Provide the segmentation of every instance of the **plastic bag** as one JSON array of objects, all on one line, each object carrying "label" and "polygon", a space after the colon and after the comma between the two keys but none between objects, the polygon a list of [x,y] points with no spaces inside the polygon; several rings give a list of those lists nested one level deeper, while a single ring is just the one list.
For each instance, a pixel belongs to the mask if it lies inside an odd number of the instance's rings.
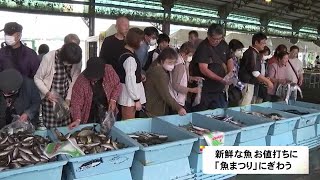
[{"label": "plastic bag", "polygon": [[109,134],[110,131],[116,120],[115,115],[113,111],[109,112],[107,112],[106,111],[105,116],[103,120],[101,120],[101,125],[100,129],[101,133],[105,134]]},{"label": "plastic bag", "polygon": [[20,121],[20,116],[18,115],[12,115],[13,118],[12,123],[9,124],[4,127],[0,130],[0,134],[1,133],[9,135],[15,134],[19,132],[32,133],[35,131],[35,127],[33,126],[31,122],[27,121]]},{"label": "plastic bag", "polygon": [[236,86],[238,82],[238,80],[233,72],[229,72],[223,79],[223,81],[227,82],[225,83],[229,85],[234,84],[232,85]]},{"label": "plastic bag", "polygon": [[51,159],[53,157],[62,154],[70,155],[72,157],[78,157],[86,154],[81,150],[77,144],[75,139],[74,138],[70,138],[66,140],[68,141],[49,143],[46,147],[44,151],[44,153],[47,157]]},{"label": "plastic bag", "polygon": [[201,96],[203,83],[203,80],[200,80],[198,83],[198,88],[199,86],[200,90],[197,94],[192,105],[192,106],[196,106],[200,104],[201,100]]},{"label": "plastic bag", "polygon": [[[57,95],[58,99],[57,102],[54,102],[53,109],[54,109],[53,111],[56,119],[59,120],[63,119],[63,118],[68,116],[69,114],[69,107],[63,98],[59,95]],[[56,92],[55,94],[57,94]]]}]

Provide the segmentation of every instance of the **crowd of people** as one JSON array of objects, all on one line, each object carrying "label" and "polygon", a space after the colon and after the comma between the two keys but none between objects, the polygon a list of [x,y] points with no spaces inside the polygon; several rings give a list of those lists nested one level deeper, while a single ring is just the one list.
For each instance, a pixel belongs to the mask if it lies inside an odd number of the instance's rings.
[{"label": "crowd of people", "polygon": [[[244,53],[244,46],[240,40],[234,39],[227,44],[224,38],[224,28],[218,24],[211,24],[208,28],[207,36],[204,40],[199,39],[197,31],[190,31],[188,40],[177,49],[169,46],[170,38],[167,34],[162,34],[154,27],[147,27],[143,30],[136,28],[129,28],[129,20],[125,17],[119,17],[116,21],[116,33],[105,38],[102,44],[99,57],[92,57],[86,61],[86,69],[81,73],[82,50],[79,45],[81,40],[74,34],[67,35],[61,48],[48,52],[50,48],[46,45],[39,46],[39,56],[31,49],[21,43],[22,26],[14,22],[7,23],[4,28],[5,40],[5,46],[0,49],[0,116],[1,127],[12,122],[12,115],[19,115],[21,121],[31,121],[47,128],[66,126],[73,128],[82,123],[89,123],[100,122],[106,112],[115,112],[118,120],[126,120],[141,117],[152,117],[175,114],[185,115],[189,112],[243,105],[268,101],[278,101],[282,98],[276,95],[276,90],[279,84],[295,83],[301,86],[303,82],[303,72],[302,63],[298,58],[299,47],[295,46],[290,47],[290,53],[285,45],[279,45],[272,57],[270,49],[266,45],[267,36],[260,32],[253,35],[252,44]],[[55,104],[62,101],[70,107],[70,114],[58,118],[55,113]],[[150,52],[150,46],[158,46]],[[42,122],[38,117],[40,111]],[[228,80],[231,76],[233,81]]]}]

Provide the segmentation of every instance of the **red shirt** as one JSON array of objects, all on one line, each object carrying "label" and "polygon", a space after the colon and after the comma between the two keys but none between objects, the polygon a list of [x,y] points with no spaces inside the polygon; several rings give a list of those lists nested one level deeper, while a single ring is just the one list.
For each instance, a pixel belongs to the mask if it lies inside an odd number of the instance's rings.
[{"label": "red shirt", "polygon": [[[90,113],[92,101],[93,93],[90,85],[90,81],[89,80],[85,78],[83,74],[80,74],[75,83],[72,90],[71,103],[70,109],[71,115],[73,120],[81,119],[81,123],[87,123]],[[114,70],[111,65],[105,65],[105,76],[104,76],[102,84],[107,98],[109,102],[113,100],[117,101],[122,89],[119,78],[117,74]]]},{"label": "red shirt", "polygon": [[277,59],[274,55],[272,58],[268,60],[268,65],[270,65],[274,63],[277,63]]}]

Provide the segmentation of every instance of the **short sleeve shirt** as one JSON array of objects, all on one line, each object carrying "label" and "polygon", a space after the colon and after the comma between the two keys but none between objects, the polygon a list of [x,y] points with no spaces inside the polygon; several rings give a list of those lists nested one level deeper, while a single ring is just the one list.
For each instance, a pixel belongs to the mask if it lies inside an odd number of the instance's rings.
[{"label": "short sleeve shirt", "polygon": [[214,47],[210,45],[208,40],[207,38],[201,42],[198,47],[193,57],[192,64],[193,67],[194,65],[194,70],[193,74],[196,76],[201,76],[205,78],[205,82],[204,80],[203,85],[202,91],[204,92],[215,93],[222,92],[225,86],[221,82],[213,80],[207,77],[206,77],[200,72],[199,67],[199,63],[203,63],[208,64],[208,68],[213,72],[219,76],[223,78],[226,74],[226,72],[223,63],[226,65],[227,64],[227,60],[231,58],[231,54],[228,45],[225,41],[221,41],[219,45]]}]

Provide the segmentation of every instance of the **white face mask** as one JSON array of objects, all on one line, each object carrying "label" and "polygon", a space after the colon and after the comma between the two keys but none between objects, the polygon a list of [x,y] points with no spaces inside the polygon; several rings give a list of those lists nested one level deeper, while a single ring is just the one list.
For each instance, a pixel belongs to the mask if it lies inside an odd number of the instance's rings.
[{"label": "white face mask", "polygon": [[235,55],[238,59],[242,58],[243,52],[241,50],[237,50],[235,53]]},{"label": "white face mask", "polygon": [[14,36],[5,35],[5,42],[8,46],[12,46],[16,43],[15,38]]},{"label": "white face mask", "polygon": [[192,56],[188,56],[186,61],[189,62],[193,61],[192,60]]},{"label": "white face mask", "polygon": [[171,71],[174,69],[174,65],[163,64],[163,68],[168,71],[170,72]]},{"label": "white face mask", "polygon": [[156,45],[157,41],[156,39],[151,39],[149,45],[152,46]]},{"label": "white face mask", "polygon": [[273,56],[271,55],[264,55],[262,59],[263,61],[267,61],[266,60],[271,58]]}]

